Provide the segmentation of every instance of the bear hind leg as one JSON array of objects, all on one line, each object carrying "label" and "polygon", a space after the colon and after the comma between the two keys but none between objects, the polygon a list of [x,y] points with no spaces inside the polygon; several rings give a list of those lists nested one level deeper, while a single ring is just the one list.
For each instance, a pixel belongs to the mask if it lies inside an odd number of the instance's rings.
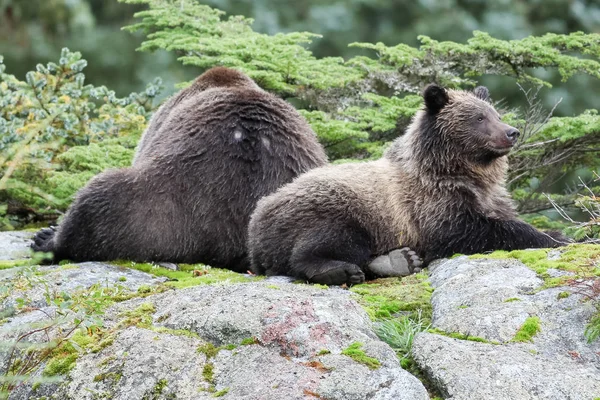
[{"label": "bear hind leg", "polygon": [[316,283],[330,285],[357,284],[365,281],[365,274],[361,267],[369,261],[371,255],[369,235],[361,229],[343,228],[334,229],[329,227],[324,229],[313,230],[297,242],[291,258],[291,275]]}]

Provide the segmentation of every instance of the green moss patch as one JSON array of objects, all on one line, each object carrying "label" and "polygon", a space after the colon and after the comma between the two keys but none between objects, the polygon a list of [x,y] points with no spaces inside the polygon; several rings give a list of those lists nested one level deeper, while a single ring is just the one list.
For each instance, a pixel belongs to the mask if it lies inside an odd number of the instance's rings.
[{"label": "green moss patch", "polygon": [[343,354],[351,358],[355,361],[362,364],[366,365],[369,369],[378,369],[381,365],[379,361],[375,358],[367,356],[365,352],[362,349],[363,343],[355,342],[341,352]]},{"label": "green moss patch", "polygon": [[118,327],[120,328],[130,326],[135,326],[143,328],[150,328],[152,325],[153,319],[152,315],[156,312],[154,305],[150,303],[144,303],[133,310],[127,310],[120,313],[120,315],[123,319],[119,323]]},{"label": "green moss patch", "polygon": [[511,298],[509,298],[503,301],[506,303],[512,302],[523,301],[519,298],[515,297]]},{"label": "green moss patch", "polygon": [[426,320],[430,320],[432,311],[430,300],[433,290],[427,280],[428,276],[423,272],[400,278],[388,278],[380,279],[363,284],[353,286],[350,291],[358,295],[357,300],[366,310],[372,320],[390,319],[402,312],[412,314],[417,313],[420,309],[421,317]]},{"label": "green moss patch", "polygon": [[[470,258],[509,259],[517,259],[537,273],[544,281],[544,288],[562,286],[574,278],[581,277],[600,276],[600,246],[593,244],[573,244],[560,249],[560,256],[552,260],[548,260],[548,253],[554,249],[519,250],[510,251],[496,251],[489,254],[483,254],[471,255]],[[556,277],[550,277],[548,273],[548,269],[556,269],[574,273],[575,275]]]},{"label": "green moss patch", "polygon": [[532,342],[534,336],[541,331],[541,322],[539,317],[536,316],[532,317],[528,317],[525,321],[521,327],[517,332],[511,342]]},{"label": "green moss patch", "polygon": [[221,283],[242,283],[255,281],[264,279],[264,277],[250,277],[228,270],[208,267],[202,264],[178,264],[179,270],[175,271],[164,268],[152,263],[139,263],[128,261],[116,261],[111,264],[121,267],[134,269],[145,272],[157,277],[165,277],[169,280],[164,285],[175,288],[183,288],[200,285],[207,285]]},{"label": "green moss patch", "polygon": [[428,332],[453,338],[455,339],[471,341],[490,344],[499,345],[500,343],[496,341],[491,341],[481,337],[475,336],[470,335],[457,332],[448,332],[435,328],[431,328],[433,329],[428,329]]},{"label": "green moss patch", "polygon": [[36,264],[32,262],[33,261],[28,259],[26,260],[0,260],[0,270],[8,269],[16,267],[25,266],[31,266]]},{"label": "green moss patch", "polygon": [[216,398],[225,396],[229,391],[229,388],[225,388],[221,390],[214,393],[213,396],[214,397]]},{"label": "green moss patch", "polygon": [[203,368],[202,375],[205,381],[211,384],[215,383],[214,382],[214,365],[211,363],[206,363]]},{"label": "green moss patch", "polygon": [[48,359],[43,372],[43,376],[63,376],[68,374],[75,366],[81,350],[88,349],[94,346],[101,336],[97,335],[89,335],[81,331],[76,331],[70,338],[70,339],[52,351]]}]

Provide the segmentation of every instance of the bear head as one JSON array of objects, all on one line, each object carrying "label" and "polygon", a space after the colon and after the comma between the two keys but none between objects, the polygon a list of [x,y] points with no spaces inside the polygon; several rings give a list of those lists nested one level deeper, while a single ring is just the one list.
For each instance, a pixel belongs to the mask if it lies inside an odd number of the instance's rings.
[{"label": "bear head", "polygon": [[259,86],[250,78],[241,72],[237,71],[237,70],[225,67],[213,67],[205,72],[196,79],[194,83],[195,88],[200,91],[216,88],[241,88],[261,90]]},{"label": "bear head", "polygon": [[433,135],[430,139],[437,143],[436,148],[444,147],[456,156],[464,157],[472,162],[480,162],[487,163],[506,155],[516,143],[520,133],[516,128],[502,122],[499,114],[492,105],[488,89],[482,86],[476,88],[472,91],[448,90],[432,83],[425,89],[424,93],[426,128],[420,131],[427,135]]}]

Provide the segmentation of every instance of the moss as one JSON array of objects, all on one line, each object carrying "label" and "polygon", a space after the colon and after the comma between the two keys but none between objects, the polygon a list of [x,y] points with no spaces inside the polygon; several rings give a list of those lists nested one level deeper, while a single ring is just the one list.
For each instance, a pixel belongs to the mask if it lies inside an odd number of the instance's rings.
[{"label": "moss", "polygon": [[503,301],[506,303],[519,301],[523,301],[519,298],[515,297],[511,298],[509,298]]},{"label": "moss", "polygon": [[218,398],[218,397],[222,397],[228,393],[229,392],[229,388],[225,388],[221,390],[214,393],[213,396],[213,397]]},{"label": "moss", "polygon": [[481,337],[475,336],[470,335],[457,332],[447,332],[436,328],[432,328],[427,330],[428,332],[456,339],[484,343],[488,344],[499,345],[500,343],[496,341],[491,341]]},{"label": "moss", "polygon": [[267,288],[276,290],[280,290],[280,287],[276,285],[272,284],[270,284],[266,285]]},{"label": "moss", "polygon": [[540,318],[536,316],[532,317],[528,317],[525,321],[521,327],[517,332],[511,342],[532,342],[534,337],[541,329]]},{"label": "moss", "polygon": [[202,375],[205,380],[206,381],[211,384],[215,383],[214,382],[214,365],[211,363],[206,363],[203,368]]},{"label": "moss", "polygon": [[[116,261],[111,264],[122,267],[134,269],[148,273],[158,277],[165,277],[169,280],[164,285],[175,288],[184,288],[194,286],[221,283],[238,283],[261,280],[265,279],[265,277],[249,277],[245,275],[222,269],[208,267],[202,264],[178,264],[179,270],[175,271],[167,269],[151,263],[137,263],[129,261]],[[193,272],[199,270],[207,272],[199,275]]]},{"label": "moss", "polygon": [[121,313],[119,316],[125,318],[119,322],[118,327],[135,326],[140,327],[147,328],[151,327],[152,323],[152,316],[156,311],[154,305],[150,303],[144,303],[133,310],[128,310]]},{"label": "moss", "polygon": [[363,343],[355,342],[341,352],[343,354],[351,358],[355,361],[362,364],[366,365],[369,369],[375,369],[379,368],[381,364],[377,359],[367,356],[365,352],[362,349]]},{"label": "moss", "polygon": [[208,342],[201,345],[197,347],[197,352],[204,354],[208,360],[209,359],[215,357],[217,354],[221,349],[220,347],[215,347],[212,343]]},{"label": "moss", "polygon": [[173,329],[165,327],[154,327],[154,326],[150,328],[150,329],[155,332],[160,333],[164,333],[173,335],[177,336],[181,336],[198,339],[200,338],[198,334],[194,332],[184,329]]},{"label": "moss", "polygon": [[118,280],[119,282],[123,282],[127,281],[127,278],[124,276],[122,276],[118,278]]},{"label": "moss", "polygon": [[36,265],[31,261],[33,260],[0,260],[0,270],[23,266],[29,266]]},{"label": "moss", "polygon": [[96,382],[102,382],[111,379],[114,383],[118,383],[121,379],[122,377],[122,373],[118,372],[110,371],[108,372],[99,374],[95,376],[94,375],[93,381]]},{"label": "moss", "polygon": [[97,366],[101,368],[102,367],[106,366],[115,360],[116,360],[116,356],[114,354],[103,359]]},{"label": "moss", "polygon": [[366,310],[372,320],[388,319],[401,312],[415,313],[421,309],[422,318],[430,320],[432,311],[430,300],[433,290],[427,280],[427,274],[423,272],[400,278],[390,278],[380,279],[363,284],[353,286],[350,290],[358,295],[357,300]]},{"label": "moss", "polygon": [[[548,260],[548,252],[553,249],[520,250],[509,251],[497,251],[483,255],[479,254],[470,256],[470,258],[517,259],[536,272],[544,281],[544,288],[562,286],[572,279],[581,276],[600,276],[600,246],[593,244],[574,244],[561,248],[559,256],[556,259]],[[556,269],[575,273],[571,276],[551,277],[548,273],[548,269]]]},{"label": "moss", "polygon": [[43,373],[43,375],[48,376],[59,376],[66,375],[75,367],[78,356],[78,353],[70,353],[59,356],[56,356],[47,363]]},{"label": "moss", "polygon": [[108,333],[100,340],[89,349],[93,353],[97,353],[114,343],[114,334],[112,333]]},{"label": "moss", "polygon": [[137,292],[142,294],[147,293],[151,293],[153,288],[147,285],[140,285],[142,286],[138,287]]},{"label": "moss", "polygon": [[557,299],[564,299],[569,297],[570,295],[570,293],[566,291],[564,291],[560,292],[557,296]]},{"label": "moss", "polygon": [[324,349],[320,350],[317,354],[317,356],[323,356],[321,355],[331,354],[331,352],[330,351],[326,349]]},{"label": "moss", "polygon": [[467,305],[461,305],[456,308],[461,309],[465,309],[470,307]]},{"label": "moss", "polygon": [[67,342],[63,342],[63,344],[52,351],[48,359],[45,367],[43,373],[44,376],[48,376],[67,375],[74,367],[79,356],[79,352],[75,345],[81,349],[86,349],[91,347],[97,339],[97,336],[93,335],[88,335],[78,330]]},{"label": "moss", "polygon": [[258,344],[259,342],[257,338],[256,337],[252,337],[250,338],[246,338],[241,341],[240,345],[247,345]]},{"label": "moss", "polygon": [[164,378],[157,381],[153,388],[149,391],[148,391],[142,396],[142,400],[156,400],[164,398],[167,399],[171,399],[175,398],[175,394],[169,394],[165,396],[163,394],[164,390],[168,385],[168,381]]}]

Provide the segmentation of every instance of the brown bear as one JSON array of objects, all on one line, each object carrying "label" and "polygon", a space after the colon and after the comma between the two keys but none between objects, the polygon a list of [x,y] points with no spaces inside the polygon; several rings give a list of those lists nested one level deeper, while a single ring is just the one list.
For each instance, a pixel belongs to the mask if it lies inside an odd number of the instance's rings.
[{"label": "brown bear", "polygon": [[159,108],[141,139],[132,167],[107,171],[94,178],[80,191],[57,229],[46,228],[36,234],[32,248],[36,251],[53,252],[54,261],[65,259],[76,261],[126,259],[145,262],[154,261],[202,263],[244,272],[249,268],[246,252],[246,237],[249,218],[258,200],[304,172],[327,163],[326,156],[314,133],[306,122],[291,105],[259,88],[249,77],[233,69],[218,67],[205,72],[189,87],[181,91]]},{"label": "brown bear", "polygon": [[470,254],[499,249],[507,250],[559,246],[564,239],[558,232],[554,238],[519,220],[505,186],[507,155],[519,136],[518,130],[502,122],[498,113],[490,103],[488,89],[479,86],[472,92],[445,89],[436,85],[429,85],[424,92],[424,109],[418,112],[405,134],[394,142],[382,159],[372,162],[326,166],[306,173],[259,202],[249,225],[249,251],[253,273],[272,275],[288,275],[317,283],[332,284],[351,284],[363,282],[371,259],[398,247],[408,246],[424,258],[425,264],[436,258],[451,256],[456,253]]}]

